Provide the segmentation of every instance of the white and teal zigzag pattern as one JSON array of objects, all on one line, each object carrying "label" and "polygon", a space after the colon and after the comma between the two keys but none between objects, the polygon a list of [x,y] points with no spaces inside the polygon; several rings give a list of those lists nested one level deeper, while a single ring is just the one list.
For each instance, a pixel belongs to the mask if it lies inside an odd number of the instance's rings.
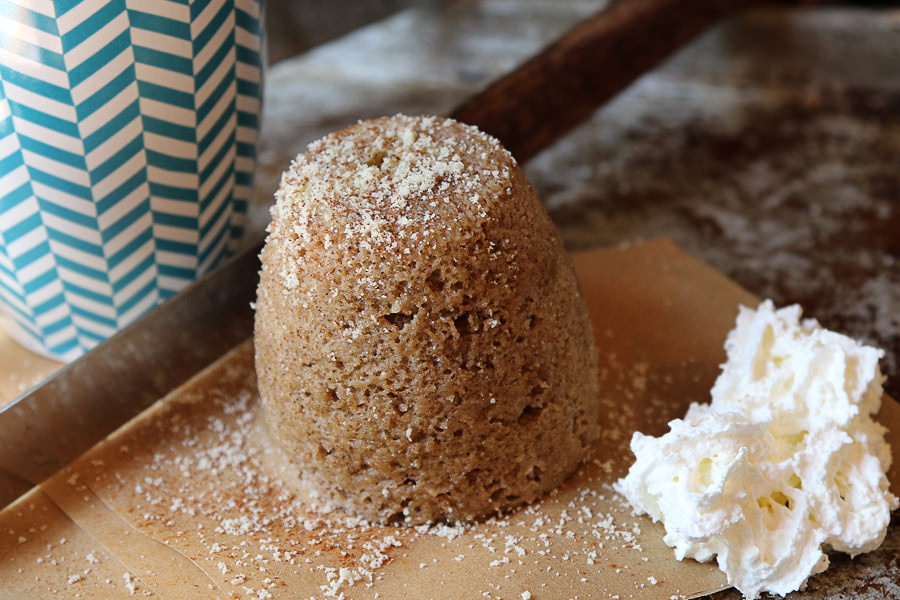
[{"label": "white and teal zigzag pattern", "polygon": [[0,27],[0,292],[20,330],[45,350],[66,358],[81,353],[205,272],[233,248],[242,231],[252,186],[261,84],[260,0],[0,0],[0,19],[18,21],[16,28]]}]

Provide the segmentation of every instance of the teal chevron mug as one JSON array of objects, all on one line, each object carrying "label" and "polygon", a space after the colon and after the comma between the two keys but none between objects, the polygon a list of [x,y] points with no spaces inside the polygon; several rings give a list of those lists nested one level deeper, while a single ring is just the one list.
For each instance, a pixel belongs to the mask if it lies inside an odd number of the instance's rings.
[{"label": "teal chevron mug", "polygon": [[238,244],[251,194],[262,87],[262,0],[0,0],[0,304],[9,333],[29,349],[65,360],[76,357],[209,270]]}]

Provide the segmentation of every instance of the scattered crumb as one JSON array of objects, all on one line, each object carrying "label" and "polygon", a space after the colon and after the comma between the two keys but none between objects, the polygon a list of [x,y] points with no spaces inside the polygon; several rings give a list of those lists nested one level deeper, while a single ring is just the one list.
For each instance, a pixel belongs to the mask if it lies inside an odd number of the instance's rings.
[{"label": "scattered crumb", "polygon": [[[444,558],[436,562],[412,562],[414,568],[455,566],[490,569],[492,581],[513,581],[538,567],[552,566],[545,576],[609,596],[628,588],[638,598],[642,586],[652,583],[646,572],[632,574],[622,564],[643,565],[640,524],[607,484],[625,467],[616,456],[594,455],[574,477],[581,483],[575,490],[553,492],[543,501],[473,526],[455,522],[409,527],[377,526],[332,510],[303,495],[303,489],[291,486],[297,475],[262,432],[264,420],[245,376],[253,352],[244,352],[243,357],[218,370],[194,392],[182,390],[180,404],[164,408],[143,431],[158,441],[149,452],[130,442],[131,453],[119,460],[128,462],[128,477],[121,480],[121,493],[129,498],[130,518],[138,528],[176,549],[199,545],[203,553],[195,559],[202,569],[221,574],[223,589],[235,597],[267,599],[287,583],[274,574],[286,569],[318,578],[317,600],[338,599],[351,588],[367,589],[386,576],[386,565],[413,557],[418,541],[440,544]],[[649,368],[632,369],[620,359],[606,356],[603,360],[607,383],[634,394],[646,394],[668,384]],[[615,412],[604,436],[629,436],[641,404],[632,403]],[[115,460],[93,466],[94,472],[80,471],[80,481],[117,477]],[[138,579],[127,573],[121,576],[130,594],[142,595]],[[511,593],[484,582],[483,588],[491,599],[509,598]],[[637,391],[632,384],[636,374],[645,377],[646,388]],[[599,575],[617,570],[621,573],[613,583]],[[93,566],[101,554],[92,551],[83,558]],[[49,550],[39,560],[58,560]]]},{"label": "scattered crumb", "polygon": [[137,588],[135,580],[131,574],[126,571],[123,575],[124,584],[126,588],[132,596],[136,593]]}]

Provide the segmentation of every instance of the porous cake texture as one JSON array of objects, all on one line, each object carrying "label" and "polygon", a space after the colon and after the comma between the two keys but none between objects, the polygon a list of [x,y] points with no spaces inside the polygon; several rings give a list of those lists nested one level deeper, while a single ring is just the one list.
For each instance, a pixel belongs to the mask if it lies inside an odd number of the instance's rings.
[{"label": "porous cake texture", "polygon": [[510,154],[496,140],[474,128],[445,118],[397,116],[358,123],[311,144],[282,176],[264,250],[255,321],[256,366],[261,397],[273,433],[300,470],[305,484],[320,501],[373,521],[415,524],[438,521],[465,521],[535,500],[571,475],[596,438],[599,400],[594,343],[587,310],[560,238],[534,190]]}]

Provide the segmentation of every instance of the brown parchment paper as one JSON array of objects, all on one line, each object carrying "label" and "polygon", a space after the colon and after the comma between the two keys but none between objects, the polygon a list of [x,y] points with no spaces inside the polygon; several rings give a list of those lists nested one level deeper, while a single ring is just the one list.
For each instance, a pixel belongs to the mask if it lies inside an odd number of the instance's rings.
[{"label": "brown parchment paper", "polygon": [[[634,430],[662,434],[669,419],[681,416],[691,401],[705,401],[724,356],[723,343],[740,303],[755,305],[753,296],[666,240],[576,254],[575,265],[593,320],[607,407],[602,437],[591,460],[566,485],[537,504],[469,528],[436,527],[429,530],[368,526],[336,513],[314,512],[294,473],[268,435],[257,399],[249,340],[111,436],[66,469],[0,513],[0,598],[265,598],[436,598],[543,599],[608,597],[662,599],[706,593],[724,587],[724,577],[714,566],[675,561],[671,550],[661,543],[662,528],[645,518],[634,518],[609,486],[626,471],[632,457],[627,445]],[[880,420],[900,432],[900,408],[886,397]],[[890,475],[897,493],[897,457]]]}]

